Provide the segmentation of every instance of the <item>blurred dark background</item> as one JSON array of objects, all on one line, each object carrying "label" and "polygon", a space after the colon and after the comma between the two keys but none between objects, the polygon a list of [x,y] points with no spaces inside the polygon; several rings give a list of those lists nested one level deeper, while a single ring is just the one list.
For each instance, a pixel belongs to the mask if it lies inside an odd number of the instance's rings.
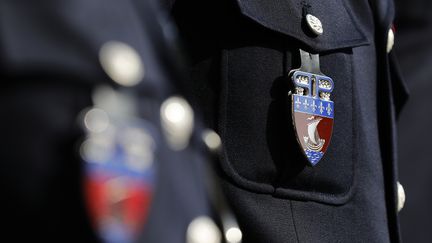
[{"label": "blurred dark background", "polygon": [[400,213],[402,238],[404,242],[431,242],[432,236],[432,226],[431,222],[432,216],[432,178],[431,174],[432,170],[431,148],[429,146],[429,141],[432,137],[432,105],[431,101],[432,75],[432,0],[396,0],[397,16],[395,23],[396,34],[395,39],[395,52],[398,57],[401,70],[410,91],[410,98],[399,118],[399,179],[406,191],[406,201],[405,206]]}]

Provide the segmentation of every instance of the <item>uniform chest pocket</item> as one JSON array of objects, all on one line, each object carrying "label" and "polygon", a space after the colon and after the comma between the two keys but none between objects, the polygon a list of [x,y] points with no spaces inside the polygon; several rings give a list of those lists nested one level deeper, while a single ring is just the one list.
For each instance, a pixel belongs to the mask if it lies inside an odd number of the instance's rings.
[{"label": "uniform chest pocket", "polygon": [[[357,158],[356,153],[356,118],[355,113],[357,97],[353,91],[355,76],[352,69],[353,49],[358,46],[367,45],[368,41],[351,14],[348,7],[343,4],[341,0],[332,0],[326,4],[318,2],[312,6],[313,12],[323,22],[324,30],[322,36],[314,36],[302,25],[302,1],[274,1],[270,4],[263,1],[254,1],[238,0],[242,15],[256,28],[249,26],[238,30],[242,36],[248,36],[250,42],[225,49],[222,54],[222,81],[219,129],[225,145],[222,161],[222,169],[234,183],[245,189],[259,193],[273,194],[278,197],[300,200],[309,200],[333,204],[342,204],[348,201],[354,191]],[[297,142],[291,118],[290,98],[287,94],[290,89],[290,81],[287,76],[288,70],[300,67],[298,52],[300,48],[313,52],[320,52],[321,71],[335,81],[332,96],[334,103],[334,126],[331,144],[321,161],[314,167],[309,166]]]}]

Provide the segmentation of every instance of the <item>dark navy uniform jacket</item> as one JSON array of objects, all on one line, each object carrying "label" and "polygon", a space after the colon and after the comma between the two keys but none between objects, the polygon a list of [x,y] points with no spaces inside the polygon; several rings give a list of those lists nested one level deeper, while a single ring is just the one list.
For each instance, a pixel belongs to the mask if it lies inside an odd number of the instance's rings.
[{"label": "dark navy uniform jacket", "polygon": [[[396,193],[395,119],[405,95],[392,54],[386,52],[387,36],[394,14],[392,1],[333,0],[329,1],[265,1],[227,0],[215,1],[179,0],[170,7],[191,58],[189,81],[181,84],[180,88],[193,101],[193,105],[203,113],[206,124],[219,132],[225,147],[219,165],[222,186],[239,220],[245,242],[397,242],[399,238]],[[2,200],[3,220],[9,225],[4,231],[17,239],[79,241],[92,241],[96,238],[88,221],[81,198],[80,176],[82,172],[76,150],[71,149],[82,135],[74,121],[78,113],[90,104],[91,90],[98,83],[108,83],[115,86],[100,67],[97,53],[105,42],[115,40],[126,43],[140,53],[149,72],[138,93],[146,98],[142,104],[154,104],[148,99],[159,101],[173,92],[159,80],[171,80],[153,61],[154,52],[170,50],[146,45],[154,26],[149,19],[148,8],[139,1],[41,1],[37,3],[17,0],[0,1],[0,56],[2,89],[0,97],[2,110],[1,179],[5,194]],[[334,79],[335,123],[332,144],[323,160],[315,167],[306,166],[287,118],[287,74],[291,69],[299,67],[298,48],[314,53],[320,53],[321,71]],[[202,187],[192,178],[184,188],[176,175],[186,175],[199,166],[194,162],[185,167],[174,162],[165,181],[168,185],[155,200],[161,206],[149,220],[155,228],[144,228],[151,232],[142,238],[162,242],[183,242],[187,224],[194,216],[211,214]],[[302,22],[305,5],[323,23],[324,33],[318,37],[312,36]],[[167,204],[174,194],[185,197],[174,206],[186,205],[191,207],[170,208]],[[141,110],[144,117],[156,117],[154,108]],[[198,158],[197,154],[191,153],[185,157]],[[186,158],[173,156],[165,155],[170,158]]]},{"label": "dark navy uniform jacket", "polygon": [[[168,146],[162,131],[160,112],[161,103],[180,90],[181,70],[180,58],[174,37],[173,29],[159,9],[149,1],[41,1],[35,2],[0,0],[0,79],[3,86],[0,90],[1,123],[0,156],[0,186],[2,194],[0,208],[3,223],[2,238],[18,242],[38,241],[43,242],[98,242],[98,237],[85,203],[83,182],[85,175],[84,164],[77,151],[84,137],[84,132],[79,125],[80,112],[93,105],[92,94],[97,87],[105,85],[132,95],[137,102],[137,117],[146,121],[147,127],[152,129],[152,139],[156,145],[155,160],[156,174],[149,212],[145,218],[145,224],[138,236],[140,242],[185,242],[187,238],[186,231],[192,219],[203,216],[217,220],[217,210],[211,202],[212,193],[207,184],[211,179],[206,172],[211,158],[201,138],[202,128],[198,113],[190,137],[189,146],[177,152]],[[128,53],[139,55],[145,70],[144,79],[135,87],[123,87],[112,80],[99,60],[102,46],[113,41],[127,47]]]},{"label": "dark navy uniform jacket", "polygon": [[[220,166],[223,187],[238,217],[244,236],[244,242],[399,242],[399,233],[397,207],[397,159],[395,155],[395,123],[397,115],[406,97],[406,91],[400,78],[392,51],[387,53],[387,39],[394,15],[393,1],[373,1],[343,0],[319,1],[281,0],[273,1],[239,0],[206,1],[190,0],[179,0],[168,3],[186,45],[192,56],[192,64],[190,68],[190,89],[194,91],[193,103],[203,111],[208,125],[216,129],[220,134],[225,146]],[[335,112],[333,136],[330,147],[321,162],[314,167],[307,166],[298,146],[289,117],[288,98],[289,70],[300,67],[299,49],[320,54],[321,70],[335,81],[332,96],[335,103]],[[309,12],[321,20],[324,32],[319,36],[313,35],[304,23],[304,6]]]}]

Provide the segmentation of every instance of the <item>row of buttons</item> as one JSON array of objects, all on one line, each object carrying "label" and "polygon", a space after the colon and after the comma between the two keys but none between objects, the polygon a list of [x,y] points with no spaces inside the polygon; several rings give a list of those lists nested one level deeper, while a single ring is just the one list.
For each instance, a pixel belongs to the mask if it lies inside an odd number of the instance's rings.
[{"label": "row of buttons", "polygon": [[[313,33],[318,36],[323,34],[324,32],[321,20],[314,15],[308,14],[306,16],[306,21],[307,25],[312,32]],[[388,32],[387,43],[386,49],[387,53],[390,53],[393,47],[394,43],[394,32],[392,28],[390,28]]]}]

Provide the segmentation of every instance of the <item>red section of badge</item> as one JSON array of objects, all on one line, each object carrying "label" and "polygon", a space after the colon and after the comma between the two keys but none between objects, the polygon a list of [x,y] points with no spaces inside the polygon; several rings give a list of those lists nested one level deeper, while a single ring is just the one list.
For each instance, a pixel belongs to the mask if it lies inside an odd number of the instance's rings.
[{"label": "red section of badge", "polygon": [[93,174],[93,175],[87,177],[85,184],[85,189],[86,199],[90,215],[96,228],[103,227],[106,222],[115,222],[124,226],[134,235],[146,221],[152,195],[152,189],[150,185],[146,185],[141,181],[136,181],[130,180],[126,177],[113,177]]},{"label": "red section of badge", "polygon": [[[314,115],[300,112],[294,112],[294,125],[296,129],[297,138],[303,149],[305,150],[315,145],[319,152],[325,153],[330,143],[333,127],[333,119],[331,118]],[[322,144],[320,143],[322,140]]]},{"label": "red section of badge", "polygon": [[151,199],[151,189],[147,186],[136,185],[132,185],[129,191],[129,198],[125,201],[125,205],[126,209],[124,213],[125,215],[125,221],[131,223],[131,227],[133,231],[139,230],[142,225],[147,217]]}]

